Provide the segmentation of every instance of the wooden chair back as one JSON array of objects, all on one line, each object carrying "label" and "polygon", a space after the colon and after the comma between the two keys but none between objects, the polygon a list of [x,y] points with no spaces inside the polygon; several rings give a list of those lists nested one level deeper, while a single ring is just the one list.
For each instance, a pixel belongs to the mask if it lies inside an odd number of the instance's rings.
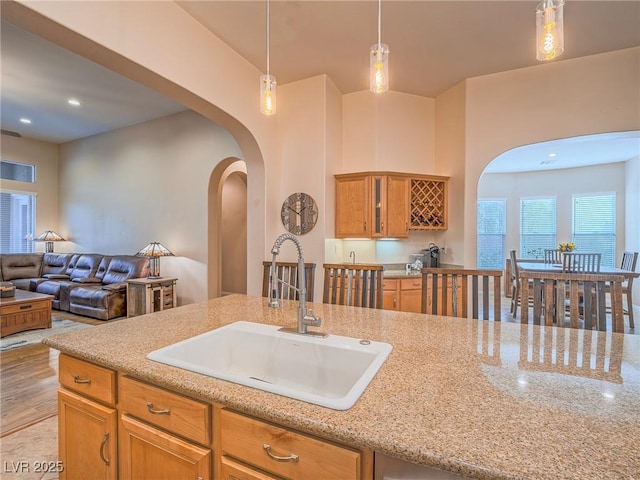
[{"label": "wooden chair back", "polygon": [[[422,301],[421,312],[429,314],[480,319],[480,313],[484,321],[492,318],[497,321],[501,321],[501,284],[502,270],[482,270],[438,268],[424,268],[421,270],[422,276]],[[471,301],[471,308],[469,308],[469,297]]]},{"label": "wooden chair back", "polygon": [[324,264],[324,280],[323,303],[345,305],[381,309],[383,300],[383,273],[384,267],[380,265],[370,265],[360,264],[356,265],[342,264]]},{"label": "wooden chair back", "polygon": [[[278,299],[299,300],[298,285],[298,262],[276,262],[276,271],[277,277],[285,282],[278,282]],[[316,263],[304,263],[307,293],[306,298],[307,301],[313,302],[314,292],[314,280]],[[263,261],[263,278],[262,297],[268,297],[271,289],[271,273],[272,261]]]},{"label": "wooden chair back", "polygon": [[[564,327],[607,330],[607,309],[606,294],[610,291],[611,315],[611,331],[623,333],[624,329],[622,305],[622,289],[623,275],[588,274],[580,273],[530,272],[522,271],[520,275],[521,281],[521,298],[522,302],[521,319],[522,323],[529,323],[530,313],[534,324],[554,325]],[[532,308],[526,307],[529,296],[533,298]],[[569,316],[567,325],[567,310]]]},{"label": "wooden chair back", "polygon": [[553,264],[561,264],[562,262],[561,253],[559,250],[555,249],[545,249],[544,252],[544,263]]},{"label": "wooden chair back", "polygon": [[625,251],[623,254],[620,268],[627,271],[634,272],[636,267],[638,256],[638,252]]},{"label": "wooden chair back", "polygon": [[596,273],[600,272],[601,254],[599,253],[587,253],[567,252],[562,255],[562,264],[563,266],[562,271],[565,273]]}]

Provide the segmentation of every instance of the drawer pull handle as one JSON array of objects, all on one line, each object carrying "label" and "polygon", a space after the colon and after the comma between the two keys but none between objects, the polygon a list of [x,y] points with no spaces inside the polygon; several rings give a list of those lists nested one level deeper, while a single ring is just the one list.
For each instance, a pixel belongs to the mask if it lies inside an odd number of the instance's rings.
[{"label": "drawer pull handle", "polygon": [[267,455],[274,460],[280,462],[287,462],[291,461],[292,462],[297,463],[299,459],[298,455],[292,454],[286,457],[274,455],[271,451],[271,446],[267,444],[263,444],[263,448]]},{"label": "drawer pull handle", "polygon": [[79,375],[74,375],[73,377],[74,383],[79,384],[91,384],[91,379],[81,379]]},{"label": "drawer pull handle", "polygon": [[24,310],[31,309],[32,307],[32,305],[22,305],[24,306],[20,306],[20,310]]},{"label": "drawer pull handle", "polygon": [[108,466],[109,464],[110,466],[110,459],[107,459],[104,454],[104,450],[109,437],[109,432],[105,433],[105,434],[100,446],[100,450],[99,452],[101,460]]},{"label": "drawer pull handle", "polygon": [[164,415],[162,414],[170,415],[170,409],[165,409],[161,410],[155,409],[153,407],[153,403],[149,402],[147,404],[147,408],[150,413],[158,415]]}]

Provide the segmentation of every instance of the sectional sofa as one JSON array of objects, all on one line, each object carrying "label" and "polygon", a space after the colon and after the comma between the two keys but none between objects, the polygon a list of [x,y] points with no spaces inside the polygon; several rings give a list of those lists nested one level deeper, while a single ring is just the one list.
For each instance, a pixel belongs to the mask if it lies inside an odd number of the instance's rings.
[{"label": "sectional sofa", "polygon": [[102,320],[109,320],[126,314],[126,281],[131,278],[146,277],[149,272],[149,258],[129,255],[115,255],[60,253],[28,253],[26,254],[0,254],[0,281],[11,281],[17,288],[53,296],[52,308]]}]

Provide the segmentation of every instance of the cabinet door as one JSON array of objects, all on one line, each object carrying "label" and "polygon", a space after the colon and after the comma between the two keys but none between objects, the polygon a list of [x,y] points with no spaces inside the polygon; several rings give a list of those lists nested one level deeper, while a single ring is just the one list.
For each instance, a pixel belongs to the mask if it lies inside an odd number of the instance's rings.
[{"label": "cabinet door", "polygon": [[369,219],[371,214],[370,203],[370,176],[359,176],[343,178],[336,178],[336,201],[335,224],[335,234],[336,238],[352,237],[370,237],[370,230]]},{"label": "cabinet door", "polygon": [[387,216],[386,201],[386,177],[382,176],[372,176],[371,179],[372,208],[371,219],[371,238],[377,238],[386,237],[386,220]]},{"label": "cabinet door", "polygon": [[399,310],[399,300],[398,295],[399,281],[395,279],[383,279],[383,309],[388,310]]},{"label": "cabinet door", "polygon": [[405,279],[401,280],[400,293],[400,311],[406,312],[421,313],[422,289],[422,278],[414,278],[412,279]]},{"label": "cabinet door", "polygon": [[253,469],[245,465],[236,462],[224,456],[221,459],[221,480],[278,480],[277,478],[262,472]]},{"label": "cabinet door", "polygon": [[409,178],[390,175],[386,177],[386,222],[385,237],[404,238],[408,237],[409,215],[409,207],[410,203],[409,196]]},{"label": "cabinet door", "polygon": [[137,421],[126,415],[122,415],[120,425],[120,480],[143,480],[152,479],[156,480],[197,479],[207,480],[211,478],[211,451]]},{"label": "cabinet door", "polygon": [[116,436],[117,420],[117,411],[113,408],[107,407],[65,390],[60,390],[58,395],[59,431],[59,458],[64,468],[60,475],[61,480],[91,479],[96,480],[117,478]]}]

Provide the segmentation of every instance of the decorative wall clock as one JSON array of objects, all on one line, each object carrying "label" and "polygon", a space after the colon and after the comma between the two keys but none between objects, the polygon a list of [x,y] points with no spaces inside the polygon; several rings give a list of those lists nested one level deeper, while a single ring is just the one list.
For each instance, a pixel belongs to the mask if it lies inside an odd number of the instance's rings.
[{"label": "decorative wall clock", "polygon": [[302,235],[307,233],[312,230],[316,223],[318,216],[318,208],[314,199],[309,194],[297,192],[291,195],[283,202],[281,213],[282,222],[285,228],[291,233],[298,235]]}]

